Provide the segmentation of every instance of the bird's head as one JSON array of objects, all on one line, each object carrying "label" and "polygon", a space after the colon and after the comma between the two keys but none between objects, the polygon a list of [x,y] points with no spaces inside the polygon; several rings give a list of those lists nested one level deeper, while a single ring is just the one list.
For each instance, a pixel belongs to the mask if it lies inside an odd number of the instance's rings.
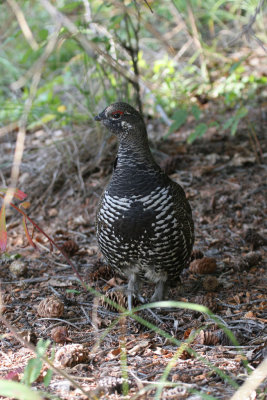
[{"label": "bird's head", "polygon": [[145,125],[143,119],[138,111],[128,104],[123,102],[117,102],[112,104],[107,107],[99,114],[94,118],[97,121],[101,121],[106,128],[110,131],[116,135],[120,140],[125,139],[130,136],[136,139],[146,136],[146,130]]}]

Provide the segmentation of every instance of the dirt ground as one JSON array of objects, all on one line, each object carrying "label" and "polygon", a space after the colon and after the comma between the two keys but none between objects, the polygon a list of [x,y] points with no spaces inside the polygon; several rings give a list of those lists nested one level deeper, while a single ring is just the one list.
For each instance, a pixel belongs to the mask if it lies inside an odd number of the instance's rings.
[{"label": "dirt ground", "polygon": [[[201,399],[199,392],[221,399],[229,399],[236,389],[234,385],[240,385],[246,380],[249,370],[254,370],[266,356],[266,324],[267,320],[266,265],[264,261],[267,247],[266,232],[266,161],[267,147],[264,135],[267,131],[267,118],[266,105],[262,104],[248,116],[253,129],[249,129],[245,122],[241,124],[235,137],[210,131],[205,137],[189,146],[185,140],[190,127],[186,126],[181,134],[173,134],[166,140],[153,141],[153,152],[157,161],[173,179],[183,186],[192,207],[196,234],[195,248],[191,266],[181,274],[181,285],[170,292],[171,300],[195,303],[206,306],[217,316],[220,324],[204,313],[183,308],[166,308],[140,311],[136,314],[166,333],[165,335],[129,317],[119,318],[120,314],[100,298],[84,290],[72,269],[57,251],[49,252],[49,242],[36,230],[33,239],[39,248],[39,252],[28,246],[21,223],[21,217],[12,210],[8,212],[8,255],[2,255],[0,273],[3,310],[3,316],[24,338],[24,346],[5,325],[1,325],[0,377],[20,381],[27,361],[35,355],[25,344],[29,342],[35,344],[39,338],[50,339],[56,352],[56,365],[70,375],[73,381],[54,373],[49,387],[45,388],[42,382],[48,366],[43,367],[41,374],[33,386],[65,399],[86,399],[85,393],[76,387],[75,381],[85,392],[92,390],[97,399],[152,399],[160,388],[159,381],[166,380],[170,385],[162,390],[161,399]],[[105,265],[98,251],[94,231],[94,216],[99,197],[110,176],[116,147],[115,141],[110,139],[101,155],[93,146],[86,150],[86,143],[73,152],[73,160],[79,160],[70,166],[54,142],[45,131],[28,132],[20,188],[26,192],[32,205],[27,212],[68,254],[85,282],[121,305],[127,307],[125,296],[118,290],[110,291],[115,285],[125,283]],[[15,144],[15,140],[1,139],[2,179],[8,184],[9,162]],[[236,348],[221,327],[228,327],[234,334],[240,346]],[[250,399],[263,399],[266,394],[265,382]],[[148,299],[153,287],[145,284],[141,293]],[[68,138],[69,132],[57,131],[56,135],[59,139]],[[128,397],[121,394],[125,388],[122,376],[128,384]],[[160,130],[160,125],[151,124],[149,131]],[[61,146],[68,146],[72,155],[73,142],[67,142]],[[185,340],[189,340],[194,353],[187,349]],[[170,338],[183,342],[182,348]]]}]

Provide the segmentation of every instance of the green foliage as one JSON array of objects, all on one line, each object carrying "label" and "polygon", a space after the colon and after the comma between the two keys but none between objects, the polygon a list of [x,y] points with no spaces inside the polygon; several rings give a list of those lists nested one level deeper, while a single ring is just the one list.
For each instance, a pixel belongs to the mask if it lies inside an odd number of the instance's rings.
[{"label": "green foliage", "polygon": [[[25,366],[24,374],[22,380],[23,383],[29,386],[36,381],[38,377],[39,377],[43,367],[44,362],[43,359],[45,356],[48,348],[50,344],[49,340],[44,341],[43,339],[40,339],[37,344],[36,349],[36,357],[29,360],[26,367]],[[48,370],[44,378],[44,384],[45,386],[49,386],[52,376],[53,371],[52,370]],[[55,355],[52,355],[52,360],[54,356]]]},{"label": "green foliage", "polygon": [[34,358],[29,360],[26,367],[25,366],[24,375],[22,381],[24,383],[29,386],[35,381],[36,381],[40,374],[42,369],[43,363],[44,362],[40,359],[38,358]]},{"label": "green foliage", "polygon": [[246,74],[244,66],[240,64],[242,64],[242,60],[234,63],[227,66],[226,69],[227,76],[220,79],[216,84],[211,92],[211,95],[216,98],[222,96],[224,100],[225,105],[230,107],[234,107],[241,100],[246,100],[250,99],[255,96],[256,90],[262,85],[266,85],[267,81],[266,77],[257,78],[251,74]]},{"label": "green foliage", "polygon": [[42,396],[39,392],[31,390],[27,385],[21,383],[15,382],[8,380],[0,380],[0,395],[9,398],[21,400],[41,400],[45,398],[45,396]]},{"label": "green foliage", "polygon": [[167,136],[176,131],[186,122],[187,118],[187,111],[184,109],[177,109],[174,113],[171,119],[174,120],[169,129]]},{"label": "green foliage", "polygon": [[[180,127],[184,125],[187,121],[188,116],[192,114],[196,121],[197,123],[200,119],[202,114],[200,108],[195,104],[193,104],[191,108],[191,112],[189,113],[187,112],[189,111],[184,108],[176,109],[172,117],[173,122],[170,126],[169,130],[165,137],[166,138],[172,133],[179,130]],[[190,144],[195,140],[202,137],[207,131],[210,125],[211,126],[215,126],[219,125],[215,122],[208,124],[201,122],[196,124],[196,126],[193,132],[191,132],[187,140],[188,143]]]},{"label": "green foliage", "polygon": [[226,130],[230,128],[231,135],[234,136],[237,130],[239,122],[247,115],[248,111],[249,110],[245,107],[241,107],[234,115],[234,116],[228,119],[223,126],[223,129]]},{"label": "green foliage", "polygon": [[189,135],[188,140],[187,140],[189,144],[193,142],[194,140],[203,136],[206,132],[208,128],[208,125],[205,123],[202,123],[198,124],[193,132]]},{"label": "green foliage", "polygon": [[[231,2],[223,0],[208,0],[204,2],[197,0],[174,0],[173,4],[185,25],[182,31],[177,36],[170,36],[170,40],[164,39],[177,25],[177,15],[166,1],[154,1],[152,6],[154,13],[151,13],[145,3],[139,5],[137,10],[135,2],[121,1],[122,7],[116,7],[112,2],[88,1],[91,17],[87,20],[85,15],[84,2],[72,0],[56,0],[53,5],[75,24],[81,36],[98,47],[104,56],[94,55],[86,52],[75,35],[71,34],[65,26],[59,32],[57,45],[42,67],[42,76],[28,119],[28,128],[35,129],[43,125],[49,124],[55,127],[68,125],[72,123],[84,123],[91,119],[94,110],[99,102],[106,104],[120,99],[132,102],[137,90],[131,79],[127,79],[104,57],[107,56],[124,69],[130,77],[135,75],[134,67],[130,54],[131,49],[137,52],[139,72],[146,88],[142,96],[144,103],[149,104],[152,96],[172,119],[173,123],[168,133],[172,133],[185,123],[188,115],[193,115],[196,121],[200,121],[200,110],[189,100],[196,96],[204,95],[212,99],[222,99],[226,107],[236,109],[240,102],[253,99],[258,89],[266,85],[267,78],[254,75],[245,68],[246,58],[226,62],[218,39],[221,31],[230,31],[239,23],[239,31],[256,9],[257,0]],[[38,45],[38,49],[33,50],[23,33],[13,13],[6,2],[0,4],[0,25],[3,31],[0,61],[0,120],[2,125],[19,120],[23,113],[25,103],[30,96],[32,80],[40,59],[44,53],[53,33],[55,22],[49,13],[40,3],[21,0],[19,4],[35,40]],[[198,124],[191,136],[190,142],[204,133],[204,125]],[[254,22],[257,29],[264,27],[260,13]],[[12,85],[23,77],[23,82],[19,89],[13,90]],[[238,115],[231,125],[231,132],[235,132],[236,120],[243,118]],[[191,41],[183,56],[178,56],[180,50]],[[138,28],[141,45],[136,43],[136,32]],[[178,108],[183,110],[183,116],[175,115]],[[200,48],[195,47],[196,34]],[[196,31],[193,26],[192,15]]]}]

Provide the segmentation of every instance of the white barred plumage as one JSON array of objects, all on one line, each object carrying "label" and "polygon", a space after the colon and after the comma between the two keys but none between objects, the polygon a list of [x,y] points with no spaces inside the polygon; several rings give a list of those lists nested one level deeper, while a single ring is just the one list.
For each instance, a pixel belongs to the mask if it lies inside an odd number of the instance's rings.
[{"label": "white barred plumage", "polygon": [[100,249],[111,267],[118,271],[129,279],[129,308],[131,308],[131,296],[133,292],[138,293],[139,280],[146,279],[156,284],[155,292],[151,299],[152,301],[161,300],[166,296],[168,287],[177,283],[181,270],[188,265],[194,241],[194,230],[191,209],[183,190],[179,185],[168,178],[155,162],[149,149],[146,129],[141,115],[134,109],[126,103],[114,103],[97,116],[95,120],[101,120],[110,131],[116,134],[119,140],[119,147],[112,177],[100,200],[96,220],[96,233]]}]

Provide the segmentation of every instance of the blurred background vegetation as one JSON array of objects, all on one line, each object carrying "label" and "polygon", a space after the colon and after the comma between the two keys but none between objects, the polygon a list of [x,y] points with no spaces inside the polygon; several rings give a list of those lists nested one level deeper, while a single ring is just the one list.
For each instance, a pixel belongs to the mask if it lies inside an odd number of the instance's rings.
[{"label": "blurred background vegetation", "polygon": [[8,0],[0,4],[1,47],[0,64],[0,120],[2,126],[19,120],[29,96],[34,75],[41,71],[41,76],[28,120],[28,127],[32,128],[51,122],[57,126],[90,120],[97,109],[119,99],[135,103],[140,109],[144,105],[146,113],[157,113],[170,125],[169,118],[176,121],[171,130],[176,130],[186,119],[186,114],[191,113],[198,120],[200,116],[200,104],[212,99],[219,99],[227,107],[236,109],[236,117],[242,118],[246,112],[245,103],[252,99],[267,82],[266,72],[262,74],[246,62],[255,48],[261,47],[266,40],[266,17],[263,0],[252,28],[247,31],[251,45],[245,44],[246,51],[242,51],[245,37],[242,33],[246,24],[250,23],[259,2],[255,0],[218,1],[214,0],[163,0],[150,2],[151,11],[145,1],[115,0],[108,1],[90,0],[56,0],[52,1]]},{"label": "blurred background vegetation", "polygon": [[66,128],[73,132],[92,124],[92,117],[108,104],[119,99],[129,102],[140,109],[146,117],[150,117],[159,122],[160,129],[159,137],[164,138],[180,129],[187,121],[191,124],[186,137],[189,143],[202,136],[210,129],[214,132],[225,132],[234,135],[238,129],[239,123],[261,104],[266,105],[267,90],[266,61],[266,0],[237,0],[233,1],[215,0],[161,0],[149,1],[111,0],[107,1],[93,0],[8,0],[0,2],[0,29],[1,41],[0,64],[0,136],[17,131],[22,124],[29,133],[41,129],[50,130],[51,135],[56,141],[55,131]]}]

